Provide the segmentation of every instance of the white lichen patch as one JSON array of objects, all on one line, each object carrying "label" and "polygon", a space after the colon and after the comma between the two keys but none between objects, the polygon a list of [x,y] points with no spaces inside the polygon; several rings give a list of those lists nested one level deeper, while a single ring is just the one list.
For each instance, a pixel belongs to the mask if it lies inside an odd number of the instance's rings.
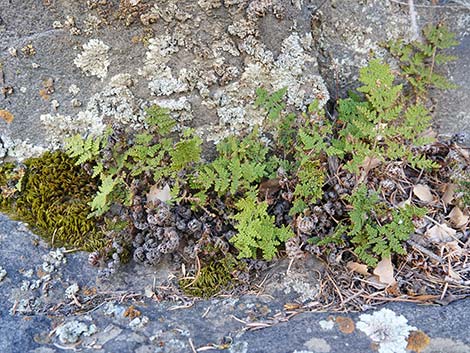
[{"label": "white lichen patch", "polygon": [[[318,100],[320,109],[324,106],[329,99],[329,94],[325,84],[319,75],[310,73],[317,67],[317,59],[307,53],[306,49],[310,49],[308,46],[311,35],[306,35],[307,38],[302,39],[298,33],[293,33],[283,41],[281,53],[274,64],[274,68],[271,72],[272,82],[272,86],[274,90],[278,90],[287,86],[287,102],[299,109],[305,110],[308,104],[314,100]],[[305,44],[308,48],[303,48]]]},{"label": "white lichen patch", "polygon": [[311,350],[312,352],[317,353],[327,353],[331,352],[331,347],[327,341],[325,339],[321,338],[313,337],[306,342],[305,341],[304,346]]},{"label": "white lichen patch", "polygon": [[82,322],[74,320],[75,321],[70,321],[60,326],[55,330],[55,334],[59,339],[61,343],[68,344],[75,343],[79,340],[80,336],[90,336],[97,332],[97,328],[94,324],[88,325]]},{"label": "white lichen patch", "polygon": [[31,298],[25,299],[21,299],[13,304],[13,306],[9,309],[9,313],[10,315],[21,314],[29,314],[33,312],[38,307],[39,303],[37,299],[38,298]]},{"label": "white lichen patch", "polygon": [[229,353],[247,353],[248,351],[248,342],[244,341],[238,341],[230,345]]},{"label": "white lichen patch", "polygon": [[149,82],[148,86],[152,93],[157,96],[168,96],[175,93],[180,93],[185,92],[189,90],[188,84],[178,77],[174,77],[171,68],[167,66],[161,66],[159,70],[155,72],[155,77]]},{"label": "white lichen patch", "polygon": [[100,40],[96,39],[91,39],[89,42],[83,45],[83,52],[77,56],[74,60],[74,64],[79,68],[87,75],[96,76],[102,80],[106,77],[110,63],[109,59],[108,54],[110,47]]},{"label": "white lichen patch", "polygon": [[192,111],[192,107],[190,102],[187,97],[181,97],[178,99],[163,99],[155,100],[153,103],[161,107],[169,110],[172,117],[177,123],[176,129],[181,129],[184,124],[190,121],[194,118]]},{"label": "white lichen patch", "polygon": [[378,350],[379,353],[406,353],[407,342],[407,338],[410,332],[418,329],[407,324],[408,320],[404,316],[395,314],[392,310],[384,308],[371,314],[364,314],[359,317],[360,321],[356,325],[357,329],[363,331],[373,342],[377,343],[379,347]]},{"label": "white lichen patch", "polygon": [[127,88],[131,87],[134,83],[134,81],[132,78],[131,74],[126,73],[122,73],[114,76],[110,79],[110,81],[109,85],[114,88],[118,88],[119,87],[123,88]]},{"label": "white lichen patch", "polygon": [[155,74],[162,70],[162,66],[164,67],[170,59],[171,55],[176,53],[180,50],[175,39],[168,35],[161,35],[163,36],[158,36],[149,40],[149,44],[144,61],[144,65],[143,69],[139,71],[139,74],[147,78],[151,78],[155,76]]},{"label": "white lichen patch", "polygon": [[50,149],[54,149],[62,147],[65,139],[74,135],[79,134],[83,136],[99,136],[104,130],[106,126],[105,125],[100,117],[88,111],[78,112],[77,116],[67,116],[59,114],[54,115],[50,114],[44,114],[40,116],[40,120],[43,126],[46,130],[46,140]]},{"label": "white lichen patch", "polygon": [[206,11],[210,11],[211,9],[215,9],[221,7],[222,5],[222,1],[220,0],[198,0],[197,2],[198,4],[201,8],[202,9]]},{"label": "white lichen patch", "polygon": [[303,303],[312,300],[317,296],[319,288],[317,283],[313,284],[305,280],[306,279],[304,275],[292,272],[290,272],[285,278],[283,283],[284,289],[284,293],[287,294],[291,293],[292,291],[299,295],[297,299]]},{"label": "white lichen patch", "polygon": [[74,299],[75,295],[78,293],[79,289],[79,287],[77,283],[75,283],[66,288],[65,293],[65,297],[69,299]]},{"label": "white lichen patch", "polygon": [[80,88],[77,85],[73,84],[69,86],[68,91],[68,92],[74,96],[75,96],[80,92]]},{"label": "white lichen patch", "polygon": [[6,134],[2,134],[0,137],[0,158],[10,157],[18,161],[22,161],[29,158],[33,157],[37,157],[44,153],[47,149],[41,146],[35,145],[31,143],[28,139],[23,140],[10,138],[10,136]]},{"label": "white lichen patch", "polygon": [[142,316],[144,317],[137,317],[130,321],[129,326],[132,330],[137,330],[142,328],[149,323],[149,318],[146,316]]},{"label": "white lichen patch", "polygon": [[0,267],[0,281],[1,283],[6,276],[7,275],[7,271],[1,266]]},{"label": "white lichen patch", "polygon": [[322,320],[318,322],[322,330],[328,331],[333,329],[335,324],[336,323],[332,320]]},{"label": "white lichen patch", "polygon": [[87,114],[90,114],[100,121],[111,124],[128,124],[137,126],[141,126],[143,115],[143,100],[137,99],[129,89],[125,87],[105,87],[102,91],[97,93],[92,96],[87,104],[86,109]]},{"label": "white lichen patch", "polygon": [[[142,68],[138,72],[146,81],[152,95],[169,98],[161,103],[175,105],[175,100],[179,102],[182,92],[191,104],[191,109],[200,112],[207,112],[209,123],[201,126],[197,129],[199,135],[216,143],[228,135],[249,132],[254,126],[263,124],[266,112],[252,106],[256,98],[255,90],[263,86],[270,92],[283,88],[287,88],[286,100],[289,108],[304,110],[312,100],[317,99],[321,108],[330,97],[325,85],[318,73],[318,67],[316,59],[312,54],[313,37],[309,32],[299,33],[295,30],[295,22],[290,30],[283,29],[284,39],[279,48],[279,55],[274,53],[272,45],[263,40],[260,19],[271,12],[278,19],[282,18],[284,6],[289,6],[296,11],[304,2],[296,1],[288,4],[279,0],[260,0],[252,1],[242,10],[244,1],[199,0],[187,8],[187,14],[182,13],[186,8],[171,0],[165,6],[156,4],[149,12],[160,21],[172,23],[174,26],[158,34],[149,41]],[[172,115],[181,121],[192,119],[191,111],[185,109],[172,109]],[[224,6],[226,15],[216,17],[213,10]],[[210,32],[205,28],[210,22]],[[219,119],[215,124],[213,118]],[[154,100],[158,105],[160,100]]]},{"label": "white lichen patch", "polygon": [[241,48],[252,57],[252,62],[247,64],[239,80],[231,83],[225,87],[217,89],[210,99],[206,99],[203,104],[210,108],[215,109],[219,118],[219,124],[215,126],[208,126],[204,127],[206,139],[217,142],[229,135],[238,133],[244,130],[250,130],[253,126],[262,124],[266,114],[259,109],[255,109],[253,105],[256,98],[255,90],[263,85],[270,93],[283,88],[287,88],[286,100],[289,105],[304,111],[310,102],[317,99],[321,109],[329,99],[329,93],[323,79],[312,72],[317,72],[317,60],[307,52],[310,36],[303,38],[297,33],[293,33],[283,41],[281,52],[277,58],[258,41],[250,36],[247,42],[242,43]]},{"label": "white lichen patch", "polygon": [[58,248],[54,250],[52,250],[47,254],[42,256],[43,261],[42,266],[42,270],[45,272],[50,273],[54,271],[62,265],[66,263],[66,259],[64,254],[65,250],[65,248]]}]

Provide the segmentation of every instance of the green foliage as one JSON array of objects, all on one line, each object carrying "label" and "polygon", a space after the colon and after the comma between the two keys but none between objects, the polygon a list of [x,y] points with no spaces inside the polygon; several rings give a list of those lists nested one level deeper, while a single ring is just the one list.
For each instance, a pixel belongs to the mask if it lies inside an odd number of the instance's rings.
[{"label": "green foliage", "polygon": [[76,164],[79,165],[91,161],[95,160],[99,155],[101,150],[106,146],[108,136],[110,135],[111,131],[107,130],[103,135],[99,136],[92,136],[90,135],[85,138],[78,134],[66,139],[66,150],[70,157],[77,158]]},{"label": "green foliage", "polygon": [[350,158],[344,168],[357,174],[366,157],[375,158],[381,161],[406,160],[414,167],[422,169],[438,168],[437,164],[420,155],[416,155],[412,148],[418,145],[422,145],[432,141],[422,136],[430,124],[430,116],[424,106],[418,103],[406,107],[401,98],[402,85],[393,85],[394,77],[389,66],[377,60],[372,60],[367,67],[360,70],[360,81],[363,85],[357,89],[365,95],[365,101],[361,102],[351,98],[339,100],[339,118],[343,125],[338,137],[333,139],[327,153],[341,157],[348,154]]},{"label": "green foliage", "polygon": [[[97,219],[88,219],[88,215],[91,211],[88,205],[96,192],[95,181],[81,168],[75,165],[76,161],[60,151],[44,153],[41,157],[27,159],[24,163],[24,170],[15,193],[10,196],[10,215],[28,223],[41,235],[46,239],[53,242],[54,246],[64,246],[70,248],[77,248],[89,251],[98,250],[105,245],[105,236],[97,229]],[[13,175],[10,180],[16,180]]]},{"label": "green foliage", "polygon": [[301,164],[297,173],[297,182],[293,194],[293,204],[289,214],[291,215],[295,215],[300,213],[307,209],[312,204],[314,204],[322,198],[323,194],[322,188],[325,181],[325,174],[318,160],[308,160]]},{"label": "green foliage", "polygon": [[272,120],[277,120],[280,116],[282,111],[286,105],[284,101],[284,97],[287,91],[287,86],[271,94],[267,90],[263,88],[256,88],[257,99],[255,101],[255,107],[261,107],[265,109],[268,113],[268,117]]},{"label": "green foliage", "polygon": [[169,152],[171,159],[171,171],[177,172],[184,169],[192,163],[195,163],[199,161],[202,150],[201,147],[202,140],[194,135],[194,131],[192,129],[188,129],[184,131],[183,136],[173,147]]},{"label": "green foliage", "polygon": [[170,117],[168,109],[163,108],[156,105],[154,105],[146,109],[146,123],[157,133],[161,136],[166,136],[170,134],[176,125],[175,121]]},{"label": "green foliage", "polygon": [[252,133],[242,139],[232,135],[217,145],[218,157],[212,162],[202,166],[193,181],[193,186],[202,191],[201,195],[210,190],[215,191],[219,197],[228,194],[234,196],[238,192],[243,192],[260,182],[262,178],[268,176],[267,159],[268,148],[260,141],[256,128]]},{"label": "green foliage", "polygon": [[470,181],[465,179],[463,180],[459,180],[458,183],[459,187],[458,191],[462,194],[462,200],[464,205],[468,207],[469,205],[470,207]]},{"label": "green foliage", "polygon": [[100,185],[97,193],[93,199],[90,203],[91,208],[93,212],[89,214],[89,217],[93,217],[97,216],[102,215],[107,211],[108,211],[112,201],[113,200],[111,196],[113,192],[116,192],[115,186],[119,181],[112,178],[114,177],[109,175],[107,176],[101,175],[101,185]]},{"label": "green foliage", "polygon": [[409,238],[410,234],[414,232],[413,217],[423,217],[426,210],[407,205],[403,208],[391,209],[383,202],[379,198],[376,192],[369,192],[367,186],[361,184],[352,195],[347,198],[351,207],[349,214],[348,224],[339,226],[336,231],[336,237],[346,234],[354,246],[354,251],[358,258],[368,265],[374,267],[382,257],[388,257],[393,254],[406,254],[402,244]]},{"label": "green foliage", "polygon": [[205,260],[200,270],[195,279],[189,278],[184,278],[179,281],[179,284],[185,294],[198,297],[207,298],[211,297],[217,294],[222,290],[228,288],[230,284],[234,279],[232,274],[240,267],[238,262],[230,253],[222,254],[218,253],[206,260]]},{"label": "green foliage", "polygon": [[1,163],[0,166],[0,211],[7,213],[11,211],[13,198],[17,191],[17,184],[21,177],[24,172],[22,169],[17,169],[14,163]]},{"label": "green foliage", "polygon": [[[80,163],[94,161],[93,176],[99,176],[101,183],[99,189],[91,203],[92,211],[91,216],[100,216],[106,213],[113,203],[125,205],[130,205],[132,197],[132,192],[129,186],[134,178],[151,178],[154,183],[160,183],[167,179],[173,182],[172,195],[177,196],[180,181],[177,175],[181,170],[200,161],[202,140],[190,129],[185,130],[180,138],[176,140],[169,136],[175,126],[175,122],[170,116],[168,110],[155,106],[146,109],[146,129],[130,136],[125,136],[126,142],[122,141],[122,136],[111,130],[104,136],[82,139],[78,135],[70,140],[67,149],[68,153],[77,158]],[[106,144],[102,141],[113,141]]]},{"label": "green foliage", "polygon": [[392,41],[388,43],[388,48],[392,54],[400,61],[401,74],[412,86],[417,97],[425,97],[429,88],[447,89],[457,87],[444,76],[435,72],[437,65],[441,65],[447,63],[456,59],[456,57],[443,54],[442,51],[459,44],[455,39],[455,34],[449,31],[446,26],[439,24],[438,26],[429,24],[423,30],[423,41],[414,41],[408,44],[403,40]]},{"label": "green foliage", "polygon": [[239,232],[234,236],[230,240],[239,251],[238,258],[256,258],[258,250],[261,250],[262,256],[265,260],[272,260],[277,251],[277,246],[284,242],[294,235],[291,229],[287,226],[277,227],[274,223],[274,216],[270,216],[267,212],[268,203],[258,201],[256,191],[252,190],[247,193],[245,198],[240,200],[236,203],[236,208],[240,211],[232,217],[236,222],[235,229]]},{"label": "green foliage", "polygon": [[264,124],[274,135],[276,144],[280,145],[284,153],[288,153],[293,146],[297,129],[295,128],[296,116],[294,113],[282,114],[282,113],[286,106],[284,101],[284,97],[287,91],[287,86],[271,94],[264,88],[259,88],[256,90],[257,98],[255,102],[255,107],[263,107],[267,112],[269,120]]}]

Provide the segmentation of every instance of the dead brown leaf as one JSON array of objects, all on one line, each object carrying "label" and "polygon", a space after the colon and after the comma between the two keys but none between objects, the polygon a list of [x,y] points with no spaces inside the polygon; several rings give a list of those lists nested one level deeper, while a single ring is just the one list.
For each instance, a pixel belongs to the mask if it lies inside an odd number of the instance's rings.
[{"label": "dead brown leaf", "polygon": [[14,119],[14,118],[13,114],[12,114],[6,110],[4,110],[0,109],[0,118],[2,118],[6,123],[10,124]]},{"label": "dead brown leaf", "polygon": [[367,265],[352,261],[349,261],[346,266],[348,269],[352,271],[363,275],[366,276],[371,275],[369,274]]},{"label": "dead brown leaf", "polygon": [[154,202],[161,201],[166,202],[170,200],[171,198],[170,186],[166,183],[162,189],[159,188],[157,184],[156,184],[152,186],[147,194],[147,202]]},{"label": "dead brown leaf", "polygon": [[458,185],[456,184],[448,183],[444,185],[443,189],[444,193],[441,199],[445,206],[446,206],[452,202],[455,196],[455,193],[458,188]]},{"label": "dead brown leaf", "polygon": [[366,178],[370,171],[375,168],[381,164],[381,162],[378,158],[366,156],[360,167],[362,170],[361,175],[359,179],[359,183],[363,182]]},{"label": "dead brown leaf", "polygon": [[451,228],[445,224],[440,224],[432,227],[428,229],[425,233],[429,240],[435,243],[443,243],[453,241],[456,233],[455,229]]},{"label": "dead brown leaf", "polygon": [[413,190],[413,194],[417,197],[423,202],[428,203],[433,202],[434,198],[428,185],[418,184],[414,186]]},{"label": "dead brown leaf", "polygon": [[264,181],[260,184],[259,189],[259,195],[262,199],[271,200],[274,196],[281,188],[280,182],[280,178],[275,178]]},{"label": "dead brown leaf", "polygon": [[461,228],[465,226],[468,222],[470,218],[468,214],[464,214],[464,213],[460,208],[456,206],[452,210],[449,214],[449,217],[452,224],[457,228]]},{"label": "dead brown leaf", "polygon": [[396,281],[394,277],[394,271],[392,263],[390,257],[384,257],[377,265],[373,272],[376,276],[378,276],[380,282],[387,285],[392,285],[396,283]]}]

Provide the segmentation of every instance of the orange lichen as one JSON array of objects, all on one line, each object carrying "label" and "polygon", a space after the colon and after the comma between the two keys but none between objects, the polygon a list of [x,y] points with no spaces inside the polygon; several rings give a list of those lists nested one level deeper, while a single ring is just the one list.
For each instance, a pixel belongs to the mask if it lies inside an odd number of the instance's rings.
[{"label": "orange lichen", "polygon": [[429,345],[430,341],[430,337],[423,332],[424,331],[417,330],[410,332],[410,333],[407,340],[408,344],[407,345],[407,350],[411,350],[417,353],[420,353]]},{"label": "orange lichen", "polygon": [[140,316],[141,316],[141,312],[138,310],[132,305],[125,310],[124,315],[124,316],[129,318],[131,320]]},{"label": "orange lichen", "polygon": [[354,332],[355,330],[355,326],[354,322],[351,318],[339,316],[335,318],[335,321],[338,325],[339,330],[343,333],[348,334],[350,334]]}]

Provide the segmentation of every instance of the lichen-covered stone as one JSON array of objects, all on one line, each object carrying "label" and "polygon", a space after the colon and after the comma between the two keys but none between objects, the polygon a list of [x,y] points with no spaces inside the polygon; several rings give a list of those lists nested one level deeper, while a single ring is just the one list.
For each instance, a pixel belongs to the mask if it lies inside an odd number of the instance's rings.
[{"label": "lichen-covered stone", "polygon": [[108,51],[111,48],[102,41],[98,39],[91,39],[89,42],[83,45],[83,52],[76,57],[73,63],[88,75],[96,76],[101,79],[103,79],[106,77],[110,63],[108,56]]}]

